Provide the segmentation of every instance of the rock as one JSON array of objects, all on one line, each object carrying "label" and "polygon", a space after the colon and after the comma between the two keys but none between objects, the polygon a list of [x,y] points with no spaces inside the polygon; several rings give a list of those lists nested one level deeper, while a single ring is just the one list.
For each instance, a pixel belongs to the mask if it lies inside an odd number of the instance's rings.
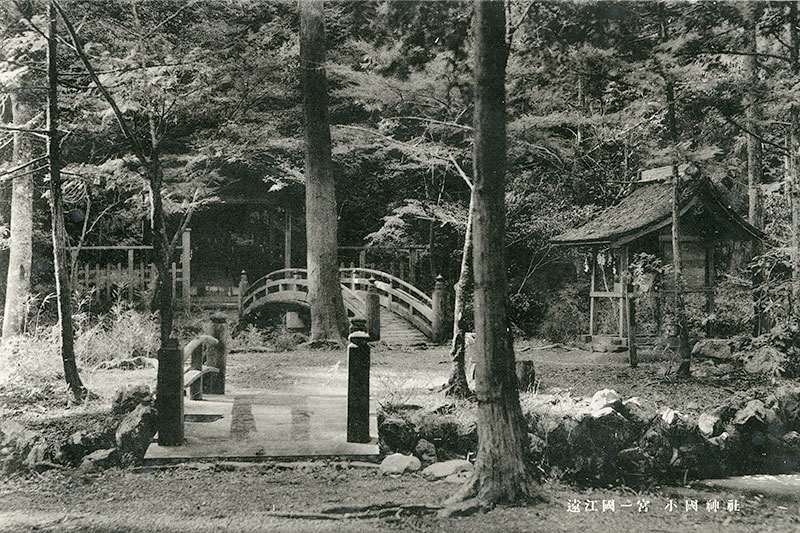
[{"label": "rock", "polygon": [[84,458],[79,468],[83,471],[92,471],[98,469],[102,469],[109,468],[118,464],[119,456],[115,448],[108,448],[110,449],[97,450],[84,457]]},{"label": "rock", "polygon": [[473,469],[473,465],[468,461],[459,459],[435,463],[422,470],[422,475],[427,479],[433,481],[445,478],[449,476],[463,472],[471,472]]},{"label": "rock", "polygon": [[701,407],[699,403],[695,401],[690,402],[686,404],[686,409],[689,410],[696,410],[701,408],[699,407]]},{"label": "rock", "polygon": [[116,394],[112,404],[112,412],[116,414],[125,414],[135,410],[139,404],[151,405],[153,399],[153,395],[149,387],[143,384],[131,387],[127,386],[119,390]]},{"label": "rock", "polygon": [[141,356],[137,356],[129,359],[104,361],[96,365],[96,369],[101,370],[117,369],[124,370],[134,370],[148,368],[157,368],[157,359]]},{"label": "rock", "polygon": [[155,408],[141,404],[126,416],[118,427],[115,434],[115,440],[121,456],[124,458],[142,459],[157,429],[157,414]]},{"label": "rock", "polygon": [[784,435],[781,439],[784,442],[788,445],[792,447],[800,449],[800,434],[796,431],[790,431]]},{"label": "rock", "polygon": [[382,462],[380,466],[380,470],[382,474],[402,474],[408,472],[414,472],[420,470],[421,466],[421,463],[419,459],[413,456],[396,453],[386,457]]},{"label": "rock", "polygon": [[696,342],[692,350],[692,357],[697,358],[708,358],[713,360],[726,362],[736,360],[729,340],[723,339],[703,339]]},{"label": "rock", "polygon": [[751,400],[741,409],[737,411],[733,419],[733,424],[740,427],[747,426],[752,428],[756,428],[762,426],[766,423],[767,415],[763,402],[759,400]]},{"label": "rock", "polygon": [[776,407],[775,408],[778,415],[781,419],[788,430],[800,431],[800,385],[793,384],[781,386],[775,391],[774,395]]},{"label": "rock", "polygon": [[414,455],[419,458],[423,465],[427,465],[437,462],[437,456],[435,445],[424,439],[420,439],[415,448]]},{"label": "rock", "polygon": [[786,431],[785,427],[782,421],[777,414],[775,410],[776,409],[768,408],[764,410],[766,415],[765,422],[767,427],[767,431],[772,435],[778,437],[782,436]]},{"label": "rock", "polygon": [[589,408],[590,412],[597,411],[608,406],[618,411],[622,406],[621,396],[615,391],[610,389],[605,389],[595,393],[590,401]]},{"label": "rock", "polygon": [[386,451],[391,452],[410,452],[415,449],[418,438],[415,430],[412,424],[408,421],[402,418],[396,417],[388,417],[379,422],[379,431],[381,447]]},{"label": "rock", "polygon": [[698,420],[698,429],[703,437],[710,438],[719,435],[722,431],[722,421],[718,416],[708,413],[702,413]]},{"label": "rock", "polygon": [[595,410],[590,413],[591,418],[598,419],[610,416],[624,418],[621,414],[614,410],[612,407],[608,406]]},{"label": "rock", "polygon": [[46,441],[40,441],[35,444],[30,450],[25,460],[25,466],[32,467],[38,463],[45,461],[48,446]]},{"label": "rock", "polygon": [[625,417],[632,421],[642,425],[650,422],[654,416],[654,412],[650,409],[636,396],[622,402],[622,407],[620,411]]},{"label": "rock", "polygon": [[730,435],[728,432],[723,431],[721,434],[715,437],[708,439],[708,442],[714,446],[725,449],[725,442],[729,439]]},{"label": "rock", "polygon": [[665,425],[669,427],[678,422],[681,418],[681,414],[677,411],[670,408],[664,408],[659,412],[661,419]]},{"label": "rock", "polygon": [[470,472],[465,471],[459,473],[448,476],[444,480],[446,483],[461,484],[465,483],[469,478]]}]

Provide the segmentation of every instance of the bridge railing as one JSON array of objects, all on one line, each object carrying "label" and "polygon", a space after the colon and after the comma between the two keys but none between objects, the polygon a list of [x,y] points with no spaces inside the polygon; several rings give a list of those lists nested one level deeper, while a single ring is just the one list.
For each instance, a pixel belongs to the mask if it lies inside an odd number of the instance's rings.
[{"label": "bridge railing", "polygon": [[357,292],[365,292],[369,289],[370,278],[374,278],[381,305],[406,319],[432,339],[434,331],[434,315],[432,298],[412,285],[390,274],[377,270],[365,268],[341,268],[341,284]]},{"label": "bridge railing", "polygon": [[[381,305],[407,320],[430,338],[436,337],[437,326],[436,307],[434,299],[407,282],[390,274],[374,269],[352,267],[340,269],[343,298],[346,306],[351,313],[363,316],[365,308],[365,299],[362,295],[368,291],[372,279],[374,279]],[[249,284],[244,271],[240,285],[240,313],[245,314],[272,294],[280,292],[283,298],[276,296],[274,300],[286,300],[293,299],[306,303],[308,290],[306,269],[291,268],[274,271]]]}]

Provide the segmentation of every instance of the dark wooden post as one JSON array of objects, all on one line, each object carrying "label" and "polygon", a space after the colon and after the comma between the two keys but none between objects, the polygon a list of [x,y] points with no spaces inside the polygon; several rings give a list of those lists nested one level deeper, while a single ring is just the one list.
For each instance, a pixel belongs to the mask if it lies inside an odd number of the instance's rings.
[{"label": "dark wooden post", "polygon": [[629,360],[631,368],[636,368],[638,364],[638,359],[636,343],[636,295],[632,284],[628,284],[626,292],[626,309],[627,327]]},{"label": "dark wooden post", "polygon": [[184,437],[183,418],[183,363],[182,352],[176,339],[170,338],[164,344],[158,352],[158,365],[156,398],[158,425],[158,445],[163,446],[178,446],[183,444]]},{"label": "dark wooden post", "polygon": [[189,309],[191,304],[191,269],[190,265],[191,261],[191,228],[186,228],[182,234],[181,264],[182,266],[182,289],[183,305],[185,309]]},{"label": "dark wooden post", "polygon": [[432,326],[433,334],[433,342],[440,343],[444,341],[446,324],[446,309],[447,305],[445,292],[446,286],[444,279],[441,274],[437,276],[432,296],[432,300],[433,322]]},{"label": "dark wooden post", "polygon": [[359,252],[359,268],[363,269],[366,268],[366,248],[362,248]]},{"label": "dark wooden post", "polygon": [[206,334],[214,338],[218,341],[215,345],[209,347],[206,353],[207,365],[218,369],[217,373],[208,374],[203,381],[203,392],[207,394],[225,394],[226,363],[231,341],[226,318],[220,315],[211,316],[211,320],[206,329]]},{"label": "dark wooden post", "polygon": [[366,298],[366,310],[367,330],[371,341],[376,341],[380,339],[380,330],[381,326],[380,315],[380,296],[377,290],[375,277],[369,278],[369,285]]},{"label": "dark wooden post", "polygon": [[370,366],[370,348],[368,344],[369,334],[365,331],[359,329],[349,335],[348,356],[348,385],[347,408],[347,442],[366,443],[370,441],[369,420]]},{"label": "dark wooden post", "polygon": [[590,299],[589,326],[589,342],[591,343],[593,338],[596,319],[595,292],[596,274],[597,252],[597,248],[592,248],[591,261]]},{"label": "dark wooden post", "polygon": [[239,286],[238,305],[238,311],[240,318],[243,312],[243,305],[244,295],[247,290],[248,286],[248,279],[246,271],[242,269],[240,276]]}]

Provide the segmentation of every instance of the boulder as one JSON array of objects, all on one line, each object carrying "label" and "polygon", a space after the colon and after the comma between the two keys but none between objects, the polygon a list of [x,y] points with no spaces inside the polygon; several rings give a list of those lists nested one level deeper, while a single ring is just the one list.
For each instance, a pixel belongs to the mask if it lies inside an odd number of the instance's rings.
[{"label": "boulder", "polygon": [[153,400],[153,394],[148,386],[142,384],[134,386],[127,386],[117,391],[112,404],[112,412],[115,414],[125,414],[133,411],[141,404],[151,405]]},{"label": "boulder", "polygon": [[404,418],[396,417],[387,417],[379,421],[379,433],[381,446],[385,451],[392,452],[410,452],[415,449],[418,438],[415,430],[412,424]]},{"label": "boulder", "polygon": [[595,393],[590,401],[589,408],[590,412],[596,411],[608,407],[618,410],[622,408],[622,403],[621,398],[617,392],[611,389],[604,389]]},{"label": "boulder", "polygon": [[692,357],[697,358],[708,358],[716,361],[725,362],[736,360],[733,352],[730,341],[725,339],[703,339],[696,342],[692,350]]},{"label": "boulder", "polygon": [[435,463],[422,470],[422,475],[427,479],[433,481],[445,478],[463,472],[471,472],[473,469],[473,465],[468,461],[459,459]]},{"label": "boulder", "polygon": [[743,427],[747,427],[754,429],[764,426],[767,420],[767,413],[764,404],[759,400],[751,400],[742,408],[737,411],[732,422],[736,426]]},{"label": "boulder", "polygon": [[698,429],[701,435],[707,438],[711,438],[719,435],[722,431],[723,426],[720,417],[710,413],[702,413],[698,420]]},{"label": "boulder", "polygon": [[414,455],[419,458],[423,465],[428,465],[437,462],[437,453],[436,446],[430,442],[424,439],[420,439],[415,448]]},{"label": "boulder", "polygon": [[115,434],[115,440],[121,456],[124,458],[132,458],[136,460],[143,458],[146,451],[157,429],[157,414],[155,408],[141,404],[126,416],[118,427]]},{"label": "boulder", "polygon": [[800,385],[794,384],[780,386],[774,393],[776,412],[781,419],[788,430],[800,431]]},{"label": "boulder", "polygon": [[796,431],[791,431],[782,436],[781,440],[789,446],[795,448],[800,449],[800,434]]},{"label": "boulder", "polygon": [[719,448],[724,449],[726,446],[726,441],[729,439],[730,435],[728,432],[724,431],[719,435],[708,439],[708,442],[712,445]]},{"label": "boulder", "polygon": [[119,456],[116,449],[112,448],[107,449],[97,450],[85,456],[79,468],[83,471],[92,471],[98,469],[102,469],[109,468],[118,464]]},{"label": "boulder", "polygon": [[396,453],[385,457],[380,466],[381,473],[386,475],[395,474],[402,474],[408,472],[414,472],[420,470],[421,466],[420,460],[413,456]]},{"label": "boulder", "polygon": [[467,471],[463,471],[449,476],[443,480],[447,483],[460,484],[464,484],[468,480],[471,473]]},{"label": "boulder", "polygon": [[637,397],[633,397],[623,402],[620,411],[626,418],[638,424],[643,425],[649,423],[652,419],[655,413],[642,401]]}]

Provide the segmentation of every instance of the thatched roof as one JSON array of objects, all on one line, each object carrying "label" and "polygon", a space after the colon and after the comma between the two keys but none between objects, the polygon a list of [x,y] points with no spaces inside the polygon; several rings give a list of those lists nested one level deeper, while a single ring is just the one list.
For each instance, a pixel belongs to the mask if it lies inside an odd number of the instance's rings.
[{"label": "thatched roof", "polygon": [[[575,246],[584,245],[605,245],[616,247],[651,233],[671,224],[672,202],[672,182],[657,179],[640,184],[627,196],[617,204],[606,209],[583,225],[568,231],[552,239],[551,242],[557,245]],[[764,234],[741,217],[731,208],[721,192],[708,178],[688,179],[683,186],[680,201],[681,218],[692,208],[700,208],[713,217],[714,228],[702,228],[713,231],[715,237],[724,240],[737,240],[764,239]]]}]

